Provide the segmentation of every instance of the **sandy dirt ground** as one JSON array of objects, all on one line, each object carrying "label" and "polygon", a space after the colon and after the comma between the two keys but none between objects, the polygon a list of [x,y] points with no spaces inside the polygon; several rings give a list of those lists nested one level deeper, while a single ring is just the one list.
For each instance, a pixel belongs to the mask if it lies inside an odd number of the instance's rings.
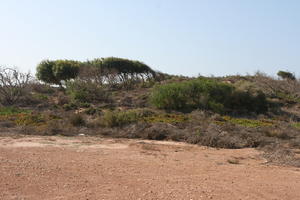
[{"label": "sandy dirt ground", "polygon": [[254,149],[229,150],[209,148],[181,143],[118,139],[108,139],[93,137],[42,137],[32,136],[30,137],[0,137],[0,200],[38,200],[45,199],[56,200],[65,199],[80,200],[123,199],[185,199],[189,200],[208,199],[215,199],[234,200],[243,199],[300,200],[300,169],[296,168],[271,165],[260,157],[260,152]]}]

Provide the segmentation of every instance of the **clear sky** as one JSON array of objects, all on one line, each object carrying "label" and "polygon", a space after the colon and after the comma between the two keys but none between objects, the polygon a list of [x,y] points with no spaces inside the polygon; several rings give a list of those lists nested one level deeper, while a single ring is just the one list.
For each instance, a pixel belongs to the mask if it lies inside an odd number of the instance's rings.
[{"label": "clear sky", "polygon": [[42,59],[68,59],[83,60],[111,56],[141,60],[153,68],[167,73],[194,76],[199,74],[206,75],[220,75],[252,73],[258,70],[274,75],[279,69],[292,71],[300,76],[300,0],[0,0],[0,65],[16,66],[23,70],[30,70],[34,72],[36,66]]}]

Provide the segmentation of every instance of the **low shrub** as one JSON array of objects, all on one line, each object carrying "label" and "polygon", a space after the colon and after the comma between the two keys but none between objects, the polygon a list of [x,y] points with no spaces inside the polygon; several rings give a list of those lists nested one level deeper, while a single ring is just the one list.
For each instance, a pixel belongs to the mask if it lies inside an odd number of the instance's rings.
[{"label": "low shrub", "polygon": [[200,134],[196,135],[199,131],[195,132],[193,138],[191,135],[187,139],[188,143],[191,138],[194,144],[195,143],[207,146],[221,148],[227,148],[234,149],[250,147],[257,147],[268,141],[265,137],[255,129],[247,129],[228,123],[222,125],[218,125],[213,123],[211,123],[206,129],[201,131]]},{"label": "low shrub", "polygon": [[29,86],[33,92],[39,93],[42,94],[51,94],[55,93],[55,88],[51,87],[50,85],[38,83],[31,83]]},{"label": "low shrub", "polygon": [[287,130],[277,129],[267,129],[269,130],[265,130],[264,132],[266,136],[270,137],[274,137],[279,138],[285,140],[285,139],[289,139],[291,138],[287,132],[285,131]]},{"label": "low shrub", "polygon": [[34,126],[38,126],[45,123],[45,121],[44,117],[40,114],[35,114],[29,113],[31,114],[20,114],[16,120],[15,121],[16,124],[20,126],[30,126],[28,125]]},{"label": "low shrub", "polygon": [[252,112],[259,113],[265,113],[268,109],[268,103],[265,95],[261,92],[259,92],[255,95],[252,94],[248,91],[241,91],[235,90],[237,91],[233,91],[227,100],[225,104],[226,107],[233,112],[244,113]]},{"label": "low shrub", "polygon": [[168,123],[172,124],[181,123],[186,121],[189,120],[189,117],[184,115],[174,114],[161,114],[159,115],[154,115],[147,117],[143,118],[144,121],[150,123],[159,123],[157,122],[164,123]]},{"label": "low shrub", "polygon": [[227,122],[237,125],[241,125],[240,126],[253,128],[260,127],[264,127],[273,126],[274,124],[275,123],[269,120],[257,120],[251,119],[239,118],[235,118],[228,116],[224,116],[220,119],[215,121],[215,123],[222,125]]},{"label": "low shrub", "polygon": [[300,122],[296,123],[294,123],[291,125],[295,128],[300,129]]},{"label": "low shrub", "polygon": [[70,96],[72,101],[76,102],[85,103],[89,103],[103,101],[107,101],[111,98],[109,98],[109,94],[98,84],[91,82],[87,82],[79,80],[77,80],[68,82],[67,83],[66,93]]},{"label": "low shrub", "polygon": [[93,107],[91,107],[87,108],[84,112],[88,115],[92,115],[96,114],[98,110],[97,109]]},{"label": "low shrub", "polygon": [[147,109],[132,109],[134,110],[120,111],[109,111],[105,112],[103,117],[102,118],[101,122],[104,126],[109,127],[113,127],[122,126],[139,121],[141,121],[146,118],[152,116],[154,113],[151,111]]},{"label": "low shrub", "polygon": [[278,144],[270,144],[272,145],[268,145],[260,149],[264,152],[262,155],[267,161],[269,163],[273,163],[273,164],[289,166],[300,167],[300,159],[295,153],[292,149],[289,149],[285,146]]},{"label": "low shrub", "polygon": [[72,103],[65,104],[64,103],[63,108],[66,112],[67,111],[73,110],[78,108],[78,107],[75,103],[71,102]]},{"label": "low shrub", "polygon": [[71,115],[69,119],[70,123],[74,126],[83,126],[85,125],[85,121],[82,115],[78,114],[73,114],[75,115]]},{"label": "low shrub", "polygon": [[159,86],[154,89],[152,93],[150,98],[150,102],[156,107],[162,109],[179,110],[202,109],[211,110],[218,113],[231,112],[240,112],[238,113],[250,112],[263,113],[267,111],[268,107],[268,103],[264,94],[260,92],[254,95],[249,92],[241,91],[236,90],[233,86],[211,79],[201,78],[197,79],[178,83],[173,83]]},{"label": "low shrub", "polygon": [[36,93],[37,94],[33,94],[32,97],[37,100],[42,101],[46,101],[50,98],[48,96],[44,94]]},{"label": "low shrub", "polygon": [[138,120],[138,113],[134,111],[130,110],[131,111],[109,111],[105,112],[103,117],[102,120],[103,125],[107,127],[112,127],[121,126],[135,122]]},{"label": "low shrub", "polygon": [[23,113],[29,113],[30,111],[22,109],[21,109],[14,107],[0,107],[0,115],[11,115]]}]

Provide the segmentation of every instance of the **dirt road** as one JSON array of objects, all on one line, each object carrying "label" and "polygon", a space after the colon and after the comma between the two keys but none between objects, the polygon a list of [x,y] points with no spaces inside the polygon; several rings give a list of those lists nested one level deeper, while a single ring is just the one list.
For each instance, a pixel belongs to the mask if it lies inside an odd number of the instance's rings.
[{"label": "dirt road", "polygon": [[98,199],[195,199],[223,199],[227,200],[248,199],[296,200],[300,199],[300,170],[296,168],[270,165],[258,155],[261,153],[253,149],[231,150],[220,150],[181,143],[132,140],[121,139],[121,140],[86,137],[24,137],[18,138],[0,137],[0,200],[18,199],[31,200],[49,199],[53,200],[64,199]]}]

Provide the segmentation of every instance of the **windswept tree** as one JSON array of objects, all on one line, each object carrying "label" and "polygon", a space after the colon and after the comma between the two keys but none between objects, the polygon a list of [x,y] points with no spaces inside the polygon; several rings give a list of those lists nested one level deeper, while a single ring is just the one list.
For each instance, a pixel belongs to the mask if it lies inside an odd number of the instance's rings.
[{"label": "windswept tree", "polygon": [[139,61],[113,57],[109,57],[107,58],[103,58],[102,61],[102,70],[107,73],[106,74],[107,76],[112,74],[116,75],[114,77],[118,83],[130,84],[132,82],[140,80],[145,81],[145,80],[149,80],[150,78],[154,78],[156,73],[147,65]]},{"label": "windswept tree", "polygon": [[38,79],[46,83],[52,84],[56,84],[62,86],[62,81],[66,81],[77,77],[79,71],[80,63],[76,61],[66,60],[59,60],[53,61],[45,60],[40,63],[37,67],[37,73],[36,75]]},{"label": "windswept tree", "polygon": [[78,78],[85,81],[89,81],[103,85],[103,84],[107,84],[111,86],[119,85],[126,87],[130,87],[133,83],[140,82],[144,82],[153,78],[156,76],[156,72],[147,65],[139,61],[131,60],[122,58],[112,57],[108,57],[106,58],[99,58],[81,63],[80,72]]},{"label": "windswept tree", "polygon": [[66,81],[77,78],[82,81],[96,83],[100,85],[104,85],[105,84],[110,86],[127,87],[125,88],[131,87],[133,83],[144,82],[156,77],[156,72],[147,65],[142,62],[138,61],[121,58],[111,57],[105,58],[98,58],[93,60],[89,60],[85,62],[74,61],[70,60],[59,60],[53,61],[45,60],[40,63],[37,67],[37,73],[36,75],[38,79],[46,83],[52,84],[56,84],[62,86],[62,81]]},{"label": "windswept tree", "polygon": [[54,64],[55,66],[55,61],[43,60],[45,61],[40,62],[37,67],[36,70],[37,71],[36,75],[37,79],[42,81],[46,83],[53,84],[59,84],[59,82],[57,78],[55,76],[53,72]]},{"label": "windswept tree", "polygon": [[276,74],[283,79],[288,80],[296,80],[296,78],[294,74],[290,72],[286,71],[280,71]]}]

